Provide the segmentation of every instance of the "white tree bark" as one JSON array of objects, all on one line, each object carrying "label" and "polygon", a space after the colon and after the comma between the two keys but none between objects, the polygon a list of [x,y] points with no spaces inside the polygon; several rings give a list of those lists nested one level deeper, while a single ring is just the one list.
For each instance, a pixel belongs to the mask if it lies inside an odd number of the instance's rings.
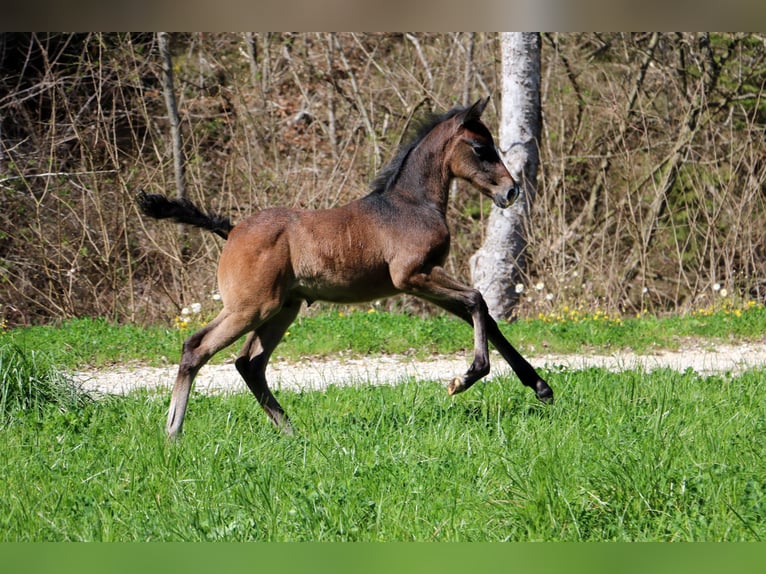
[{"label": "white tree bark", "polygon": [[501,97],[501,113],[498,145],[501,157],[512,175],[521,185],[521,194],[513,205],[503,210],[492,205],[483,245],[471,258],[470,263],[473,285],[483,294],[490,313],[495,319],[507,319],[520,298],[516,288],[521,281],[521,272],[525,267],[525,252],[527,245],[527,232],[530,210],[535,198],[539,158],[538,143],[541,131],[540,81],[540,60],[541,38],[539,33],[502,33],[500,37],[502,66]]}]

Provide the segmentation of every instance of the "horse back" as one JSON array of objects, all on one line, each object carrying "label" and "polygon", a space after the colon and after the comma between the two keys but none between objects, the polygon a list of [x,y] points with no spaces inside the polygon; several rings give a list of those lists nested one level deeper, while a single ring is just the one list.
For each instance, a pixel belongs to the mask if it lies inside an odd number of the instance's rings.
[{"label": "horse back", "polygon": [[289,294],[311,301],[357,302],[385,297],[395,293],[388,273],[387,258],[388,245],[382,240],[373,215],[366,213],[357,203],[337,208],[318,210],[271,208],[256,213],[235,226],[230,233],[219,263],[219,285],[234,283],[257,283],[266,285],[260,288],[284,292],[283,297]]}]

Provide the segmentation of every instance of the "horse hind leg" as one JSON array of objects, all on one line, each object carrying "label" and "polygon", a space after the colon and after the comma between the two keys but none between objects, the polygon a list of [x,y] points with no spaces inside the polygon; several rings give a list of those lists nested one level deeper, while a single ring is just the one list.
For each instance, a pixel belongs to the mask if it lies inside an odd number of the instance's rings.
[{"label": "horse hind leg", "polygon": [[248,337],[241,354],[235,362],[235,366],[249,388],[273,424],[287,434],[293,434],[292,426],[284,410],[274,396],[268,386],[265,375],[266,358],[258,334],[254,331]]},{"label": "horse hind leg", "polygon": [[214,320],[187,339],[184,343],[176,380],[172,392],[166,427],[166,432],[170,440],[177,438],[181,433],[190,393],[194,379],[202,366],[217,352],[229,345],[250,329],[250,317],[239,313],[229,313],[224,309]]},{"label": "horse hind leg", "polygon": [[301,302],[297,301],[285,305],[278,314],[264,323],[248,336],[241,353],[235,362],[236,367],[257,400],[275,426],[287,434],[293,434],[292,426],[285,412],[268,387],[265,373],[269,358],[300,310]]}]

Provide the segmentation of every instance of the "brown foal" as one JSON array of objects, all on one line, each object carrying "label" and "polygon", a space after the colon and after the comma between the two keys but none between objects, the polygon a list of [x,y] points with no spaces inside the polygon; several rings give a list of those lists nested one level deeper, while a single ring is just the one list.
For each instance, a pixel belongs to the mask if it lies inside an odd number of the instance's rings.
[{"label": "brown foal", "polygon": [[217,278],[223,306],[218,316],[184,343],[177,377],[172,393],[166,429],[170,439],[180,435],[195,374],[215,353],[249,333],[235,366],[274,424],[290,433],[290,421],[267,385],[265,371],[270,356],[304,303],[317,300],[352,304],[407,293],[431,302],[474,325],[474,359],[466,373],[451,380],[447,388],[451,395],[465,390],[490,372],[488,340],[497,348],[525,386],[531,387],[541,401],[553,400],[553,391],[503,335],[489,314],[481,293],[452,278],[442,266],[450,247],[450,234],[446,219],[450,182],[455,176],[471,183],[502,209],[512,204],[520,190],[500,158],[490,132],[480,119],[489,98],[429,119],[373,182],[370,194],[341,207],[322,210],[275,208],[262,210],[234,226],[227,218],[204,212],[186,200],[173,200],[160,195],[138,194],[138,204],[145,214],[205,228],[227,239],[220,258]]}]

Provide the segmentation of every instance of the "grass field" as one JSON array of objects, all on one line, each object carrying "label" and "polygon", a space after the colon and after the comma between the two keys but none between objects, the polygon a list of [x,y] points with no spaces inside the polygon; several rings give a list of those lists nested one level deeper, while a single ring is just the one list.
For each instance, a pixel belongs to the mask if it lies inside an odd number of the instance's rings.
[{"label": "grass field", "polygon": [[[250,395],[192,396],[193,406],[181,442],[168,444],[162,430],[168,398],[143,392],[99,400],[55,401],[46,395],[46,381],[61,382],[57,369],[47,370],[52,359],[17,346],[26,336],[9,332],[0,359],[5,409],[2,414],[3,462],[0,466],[0,536],[3,541],[282,540],[513,541],[547,540],[762,541],[766,531],[766,371],[754,370],[738,375],[703,376],[669,371],[611,373],[600,369],[543,372],[558,391],[555,405],[541,405],[513,376],[495,378],[451,399],[440,383],[407,383],[394,387],[367,385],[305,393],[281,392],[278,397],[293,419],[298,434],[289,438],[276,433]],[[715,337],[728,338],[725,316],[720,316]],[[670,339],[690,328],[664,326]],[[593,328],[594,337],[608,336],[599,330],[618,328],[604,324]],[[326,320],[342,331],[349,323],[337,318]],[[518,323],[518,332],[535,327]],[[392,328],[391,341],[402,335]],[[32,379],[36,385],[14,384]]]},{"label": "grass field", "polygon": [[279,395],[293,415],[297,437],[277,435],[248,394],[220,397],[197,396],[180,444],[167,444],[161,431],[166,398],[140,394],[90,403],[76,411],[49,410],[17,419],[4,426],[4,464],[0,465],[0,530],[4,541],[37,540],[450,540],[473,541],[530,540],[762,540],[766,534],[765,372],[752,372],[736,377],[707,377],[671,372],[615,374],[599,370],[548,374],[557,380],[559,398],[554,406],[541,406],[513,379],[485,383],[452,400],[438,384],[410,383],[395,387],[331,388],[328,392]]},{"label": "grass field", "polygon": [[[712,344],[723,341],[763,339],[766,328],[766,305],[746,305],[741,308],[724,307],[704,310],[684,316],[656,317],[646,315],[639,317],[620,317],[599,312],[588,313],[569,309],[532,319],[501,324],[501,328],[512,343],[523,353],[546,351],[566,353],[629,348],[641,353],[657,348],[676,348],[689,338],[703,339]],[[275,351],[275,356],[290,359],[308,356],[390,354],[409,354],[421,357],[465,351],[473,342],[470,326],[451,316],[439,315],[423,318],[405,315],[343,308],[299,317]],[[99,367],[135,362],[154,365],[178,362],[182,341],[203,323],[198,320],[182,330],[169,326],[142,327],[128,324],[120,326],[101,319],[73,319],[56,326],[37,326],[10,330],[1,336],[25,348],[43,351],[61,368]],[[237,344],[213,357],[213,362],[225,360],[240,349]]]}]

